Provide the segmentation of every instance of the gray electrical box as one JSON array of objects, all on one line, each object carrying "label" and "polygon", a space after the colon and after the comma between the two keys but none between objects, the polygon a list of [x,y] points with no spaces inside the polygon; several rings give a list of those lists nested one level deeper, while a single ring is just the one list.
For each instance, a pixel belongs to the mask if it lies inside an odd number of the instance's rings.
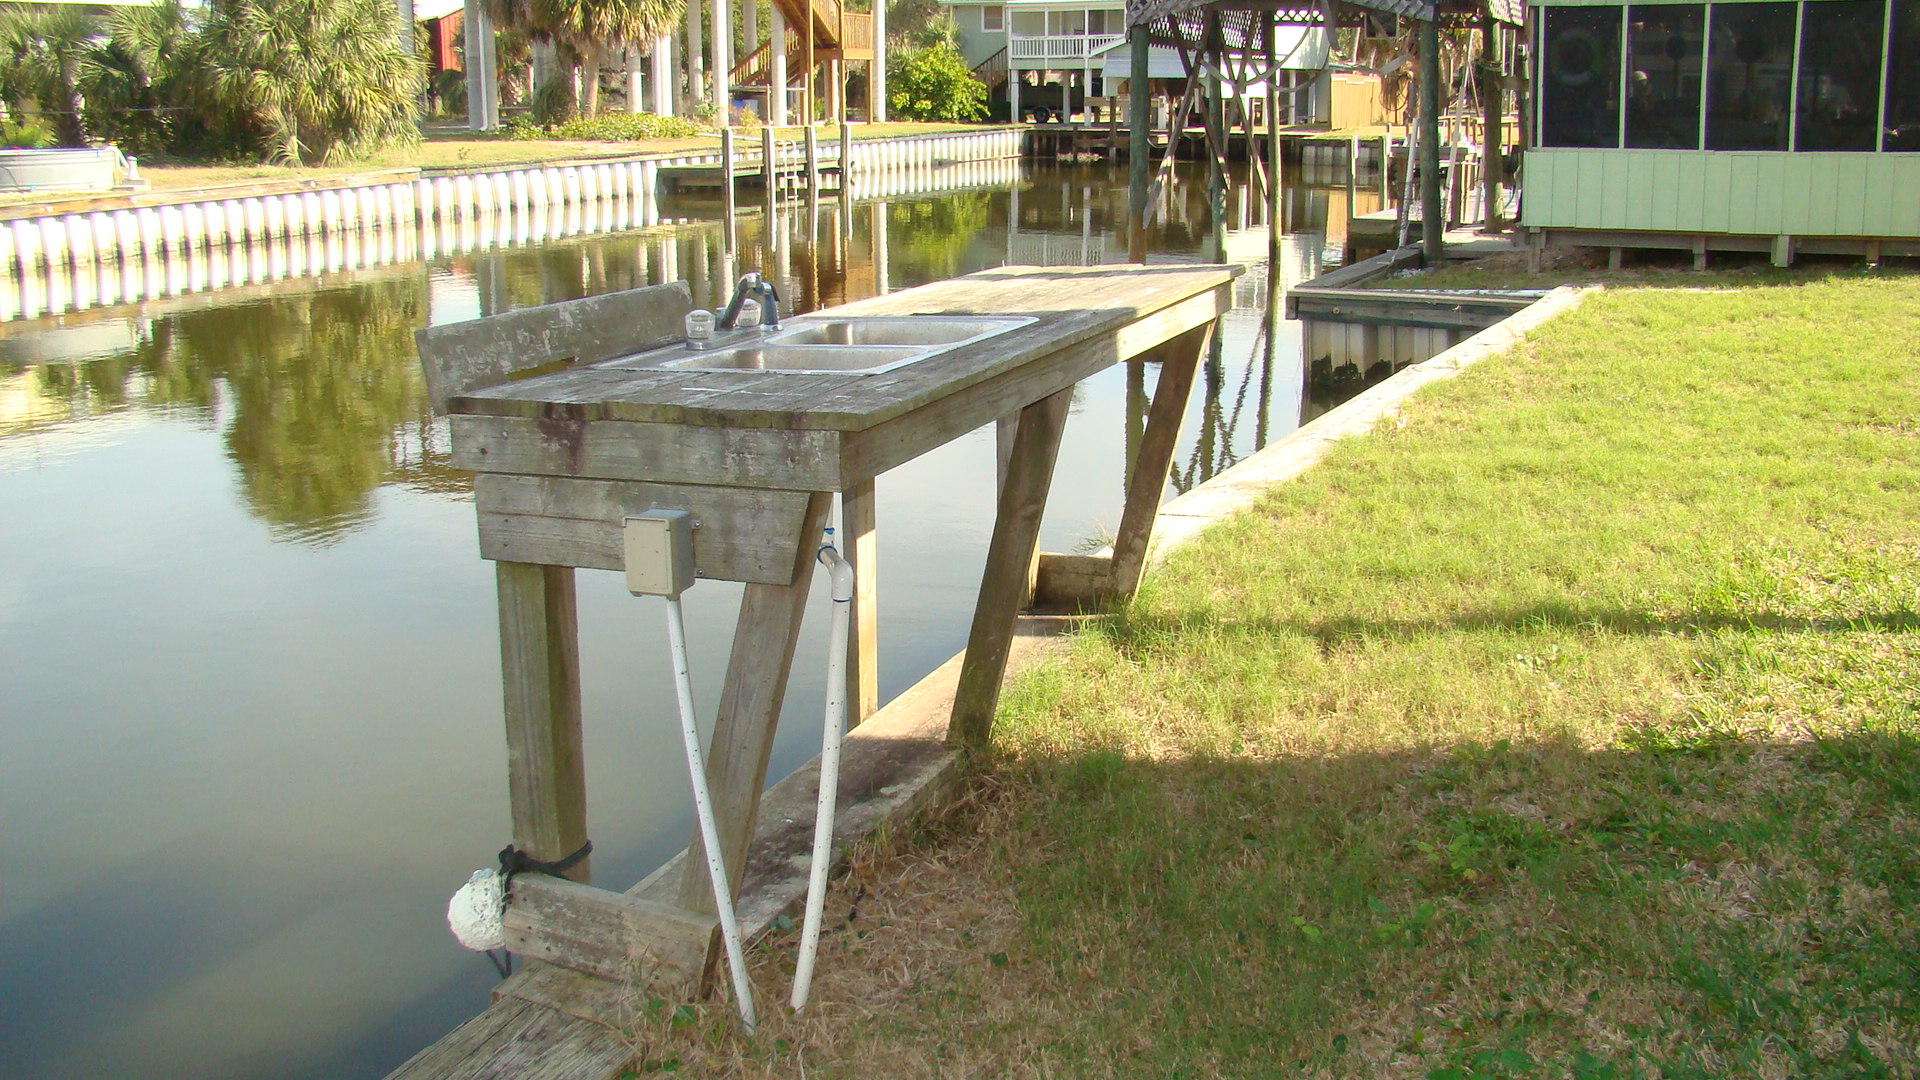
[{"label": "gray electrical box", "polygon": [[650,510],[624,519],[624,557],[627,588],[636,595],[676,596],[694,583],[696,578],[693,553],[693,519],[690,512],[682,510]]}]

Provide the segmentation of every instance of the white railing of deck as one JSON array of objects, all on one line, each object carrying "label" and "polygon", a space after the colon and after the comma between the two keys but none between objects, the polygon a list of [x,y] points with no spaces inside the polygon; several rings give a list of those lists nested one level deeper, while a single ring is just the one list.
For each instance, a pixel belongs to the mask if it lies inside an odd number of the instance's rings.
[{"label": "white railing of deck", "polygon": [[1092,35],[1059,35],[1029,36],[1011,35],[1009,39],[1009,57],[1013,60],[1082,60],[1124,41],[1124,35],[1114,34]]}]

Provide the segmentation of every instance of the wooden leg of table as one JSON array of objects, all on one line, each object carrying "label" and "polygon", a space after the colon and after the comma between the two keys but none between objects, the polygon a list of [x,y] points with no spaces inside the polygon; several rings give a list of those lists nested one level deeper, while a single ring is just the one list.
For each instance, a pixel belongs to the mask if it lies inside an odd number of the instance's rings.
[{"label": "wooden leg of table", "polygon": [[1109,587],[1114,595],[1129,595],[1137,588],[1143,573],[1162,494],[1167,483],[1198,363],[1209,347],[1215,326],[1211,321],[1181,335],[1164,345],[1160,376],[1155,389],[1139,453],[1131,473],[1126,501],[1114,543]]},{"label": "wooden leg of table", "polygon": [[1006,478],[1001,490],[994,529],[958,685],[947,741],[976,750],[987,746],[1018,611],[1028,592],[1041,520],[1072,395],[1071,386],[1022,409]]},{"label": "wooden leg of table", "polygon": [[869,478],[843,493],[843,553],[854,565],[855,584],[851,615],[853,639],[848,651],[847,684],[848,725],[853,726],[865,721],[878,709],[877,652],[878,611],[877,606],[877,548],[875,482]]},{"label": "wooden leg of table", "polygon": [[[513,845],[539,861],[557,861],[577,851],[587,840],[574,570],[568,567],[502,561],[496,564]],[[565,876],[581,883],[591,880],[589,860],[581,860]]]},{"label": "wooden leg of table", "polygon": [[[795,539],[795,574],[789,585],[748,584],[745,588],[720,701],[717,723],[705,763],[729,883],[737,895],[740,887],[771,750],[831,496],[817,492],[812,498],[799,535]],[[716,913],[702,839],[697,828],[690,842],[679,906],[698,914]]]}]

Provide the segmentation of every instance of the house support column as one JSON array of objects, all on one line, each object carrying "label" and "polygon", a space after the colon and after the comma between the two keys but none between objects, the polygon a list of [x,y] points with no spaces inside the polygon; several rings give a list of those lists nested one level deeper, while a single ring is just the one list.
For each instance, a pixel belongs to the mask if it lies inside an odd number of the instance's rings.
[{"label": "house support column", "polygon": [[1419,168],[1421,185],[1422,226],[1424,255],[1429,265],[1437,264],[1443,257],[1445,228],[1439,160],[1439,84],[1441,76],[1437,17],[1419,23],[1419,89],[1420,97]]},{"label": "house support column", "polygon": [[468,95],[468,122],[470,130],[489,131],[498,128],[497,65],[492,21],[485,4],[479,0],[465,0],[463,22],[467,44],[465,65]]},{"label": "house support column", "polygon": [[1149,41],[1147,24],[1141,23],[1128,28],[1130,55],[1129,101],[1130,123],[1128,168],[1129,182],[1129,262],[1146,263],[1147,244],[1144,223],[1146,209],[1151,149],[1148,124],[1149,100]]}]

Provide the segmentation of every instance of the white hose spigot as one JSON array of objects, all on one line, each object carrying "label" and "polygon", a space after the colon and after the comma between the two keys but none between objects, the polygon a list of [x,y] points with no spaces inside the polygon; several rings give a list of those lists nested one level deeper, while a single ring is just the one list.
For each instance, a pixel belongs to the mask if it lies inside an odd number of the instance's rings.
[{"label": "white hose spigot", "polygon": [[794,1011],[802,1010],[808,998],[819,944],[828,876],[832,859],[832,840],[845,717],[846,683],[845,675],[852,600],[856,581],[855,567],[833,545],[833,530],[829,528],[817,558],[830,568],[830,593],[833,601],[820,774],[808,894],[802,938],[790,1004]]}]

